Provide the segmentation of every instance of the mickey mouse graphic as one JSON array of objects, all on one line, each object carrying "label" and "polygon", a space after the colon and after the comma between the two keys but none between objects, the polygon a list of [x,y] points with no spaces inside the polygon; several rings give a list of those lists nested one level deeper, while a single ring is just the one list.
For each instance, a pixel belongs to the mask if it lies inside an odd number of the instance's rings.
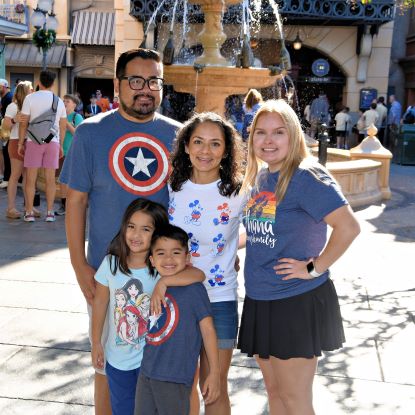
[{"label": "mickey mouse graphic", "polygon": [[229,219],[231,211],[230,210],[228,203],[224,203],[224,204],[218,206],[217,209],[219,212],[219,218],[215,218],[214,217],[213,222],[215,226],[221,224],[225,225],[229,223]]},{"label": "mickey mouse graphic", "polygon": [[222,255],[224,250],[225,244],[225,239],[222,233],[220,233],[215,237],[213,239],[213,243],[214,243],[211,249],[211,252],[214,257]]},{"label": "mickey mouse graphic", "polygon": [[214,267],[210,269],[211,278],[208,280],[209,284],[213,287],[217,284],[218,286],[222,286],[226,284],[223,280],[224,278],[224,274],[223,276],[224,271],[220,268],[218,264],[214,264],[216,265]]},{"label": "mickey mouse graphic", "polygon": [[173,214],[175,213],[176,205],[176,204],[173,198],[169,201],[168,208],[168,214],[169,220],[171,223],[174,219]]},{"label": "mickey mouse graphic", "polygon": [[201,224],[200,220],[202,213],[203,209],[200,204],[199,200],[194,200],[193,202],[189,203],[189,207],[191,208],[191,212],[190,216],[187,216],[183,219],[185,219],[185,224],[190,223],[196,226],[200,226]]},{"label": "mickey mouse graphic", "polygon": [[189,234],[188,232],[189,239],[190,249],[189,247],[189,252],[192,257],[200,257],[200,253],[196,252],[198,251],[200,247],[199,240],[194,237],[194,234],[190,232]]}]

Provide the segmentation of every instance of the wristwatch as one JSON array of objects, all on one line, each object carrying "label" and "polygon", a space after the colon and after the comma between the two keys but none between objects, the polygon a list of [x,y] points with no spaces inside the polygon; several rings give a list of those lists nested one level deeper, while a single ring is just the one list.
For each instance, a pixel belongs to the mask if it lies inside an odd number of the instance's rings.
[{"label": "wristwatch", "polygon": [[312,278],[316,278],[325,273],[323,272],[320,273],[315,270],[314,263],[315,262],[311,261],[307,264],[307,270],[311,277]]}]

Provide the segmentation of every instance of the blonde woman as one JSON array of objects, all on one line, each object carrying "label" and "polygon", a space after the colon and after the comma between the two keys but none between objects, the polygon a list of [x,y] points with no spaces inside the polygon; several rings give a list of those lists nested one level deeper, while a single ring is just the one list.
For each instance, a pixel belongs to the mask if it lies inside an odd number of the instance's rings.
[{"label": "blonde woman", "polygon": [[244,141],[247,141],[249,134],[251,124],[256,113],[263,101],[262,95],[258,90],[254,89],[250,89],[244,99],[243,107],[244,111],[244,115],[242,131],[242,137]]},{"label": "blonde woman", "polygon": [[[252,124],[248,145],[248,165],[242,189],[250,191],[250,198],[244,211],[244,223],[246,230],[245,288],[246,294],[237,348],[251,356],[255,356],[262,372],[268,396],[270,415],[296,414],[309,415],[314,414],[312,403],[312,385],[318,358],[323,350],[334,350],[340,348],[345,340],[337,295],[329,273],[329,267],[343,254],[361,230],[347,202],[335,181],[323,167],[309,158],[300,122],[291,107],[284,100],[272,100],[263,104],[256,114]],[[327,224],[333,229],[326,246]]]},{"label": "blonde woman", "polygon": [[10,219],[21,219],[22,213],[17,210],[15,205],[18,181],[23,172],[23,157],[19,155],[17,151],[19,124],[21,117],[20,113],[25,97],[33,91],[32,83],[29,81],[23,81],[18,84],[14,93],[12,102],[7,107],[3,124],[3,128],[10,131],[10,137],[8,149],[11,163],[11,174],[9,179],[7,191],[8,193],[8,207],[6,213],[6,217]]}]

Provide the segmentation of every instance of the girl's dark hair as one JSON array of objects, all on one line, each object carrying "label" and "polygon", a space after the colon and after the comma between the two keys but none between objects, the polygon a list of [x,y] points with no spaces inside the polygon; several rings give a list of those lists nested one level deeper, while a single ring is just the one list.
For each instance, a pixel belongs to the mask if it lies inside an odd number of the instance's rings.
[{"label": "girl's dark hair", "polygon": [[131,272],[128,266],[128,258],[130,251],[126,241],[126,233],[128,225],[133,214],[140,211],[152,217],[154,224],[156,230],[168,225],[168,217],[167,210],[160,204],[143,198],[139,198],[130,203],[123,216],[120,229],[116,236],[112,240],[108,249],[108,255],[110,255],[110,268],[113,275],[115,275],[118,269],[124,274],[131,275]]},{"label": "girl's dark hair", "polygon": [[240,189],[242,180],[242,150],[241,139],[233,126],[217,114],[210,112],[203,112],[205,113],[196,114],[184,124],[177,134],[174,143],[174,148],[171,155],[172,173],[169,180],[171,187],[174,192],[180,191],[184,183],[191,178],[192,172],[192,167],[189,155],[186,153],[185,148],[189,143],[191,137],[198,125],[208,122],[216,125],[222,130],[225,140],[225,154],[220,165],[220,183],[218,184],[219,192],[222,196],[230,197],[234,193],[238,193]]},{"label": "girl's dark hair", "polygon": [[150,248],[149,256],[147,258],[147,264],[149,271],[150,275],[154,276],[158,273],[151,263],[149,257],[152,253],[154,246],[159,239],[164,238],[171,239],[179,242],[182,247],[186,249],[186,253],[190,250],[188,245],[189,241],[189,237],[186,231],[181,228],[174,225],[168,224],[168,225],[158,229],[154,233],[152,237]]}]

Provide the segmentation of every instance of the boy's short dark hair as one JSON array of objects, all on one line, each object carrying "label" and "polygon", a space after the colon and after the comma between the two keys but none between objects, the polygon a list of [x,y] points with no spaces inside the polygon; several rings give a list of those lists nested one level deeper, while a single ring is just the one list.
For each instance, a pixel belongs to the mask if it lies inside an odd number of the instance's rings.
[{"label": "boy's short dark hair", "polygon": [[125,52],[120,55],[117,61],[116,68],[116,78],[119,79],[125,75],[125,70],[127,63],[136,58],[140,58],[146,60],[153,60],[160,64],[161,60],[160,54],[156,51],[149,49],[138,48],[140,49],[133,49]]},{"label": "boy's short dark hair", "polygon": [[48,70],[42,70],[40,73],[39,80],[42,85],[46,88],[48,88],[52,86],[56,78],[56,73],[53,72]]},{"label": "boy's short dark hair", "polygon": [[381,95],[378,99],[378,103],[379,102],[383,104],[385,100],[386,99],[382,96]]},{"label": "boy's short dark hair", "polygon": [[72,101],[75,105],[78,105],[79,104],[79,100],[75,95],[69,94],[65,94],[63,98],[64,99],[68,99]]},{"label": "boy's short dark hair", "polygon": [[374,101],[372,104],[371,102],[370,108],[372,109],[376,109],[377,105]]},{"label": "boy's short dark hair", "polygon": [[[181,228],[174,225],[169,224],[155,231],[152,237],[150,248],[149,256],[152,255],[152,251],[154,246],[159,239],[164,238],[171,239],[179,242],[182,247],[186,249],[186,253],[190,250],[188,245],[189,241],[189,237],[187,233]],[[154,276],[156,272],[148,257],[147,262],[150,274]]]}]

